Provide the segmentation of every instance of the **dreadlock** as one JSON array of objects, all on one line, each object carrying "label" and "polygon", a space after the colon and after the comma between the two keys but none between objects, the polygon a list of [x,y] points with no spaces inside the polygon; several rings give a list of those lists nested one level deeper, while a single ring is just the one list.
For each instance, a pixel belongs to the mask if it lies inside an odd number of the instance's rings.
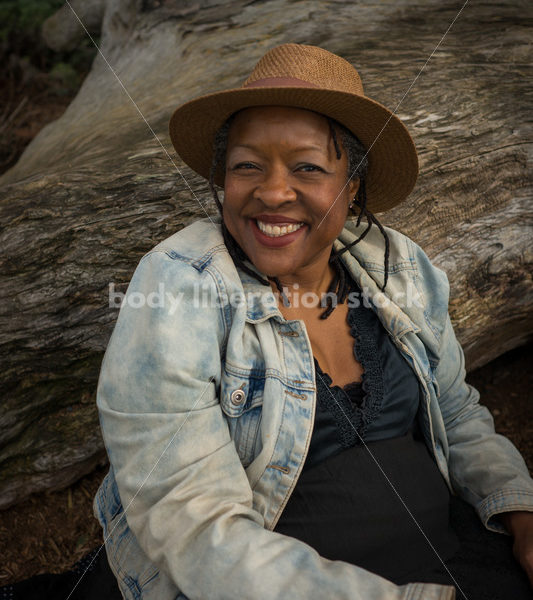
[{"label": "dreadlock", "polygon": [[[360,225],[362,218],[366,217],[368,225],[357,239],[335,252],[332,250],[329,261],[336,273],[327,291],[326,297],[327,307],[319,318],[327,319],[338,303],[342,304],[348,295],[350,288],[340,256],[365,238],[374,223],[385,238],[384,281],[381,291],[385,290],[388,279],[389,253],[389,239],[385,230],[378,220],[367,207],[366,186],[366,177],[368,169],[367,153],[363,145],[353,133],[333,119],[326,117],[334,146],[337,160],[341,160],[342,154],[338,139],[337,132],[340,132],[341,141],[348,157],[348,181],[359,178],[359,187],[350,209],[357,218],[356,227]],[[274,283],[281,296],[285,306],[290,305],[279,278],[275,277],[264,278],[246,265],[245,261],[251,262],[226,227],[223,217],[223,206],[219,198],[214,179],[219,169],[223,169],[226,161],[226,153],[229,130],[234,116],[233,114],[216,133],[213,148],[213,156],[209,176],[209,186],[222,219],[222,231],[224,242],[232,259],[238,267],[264,285],[270,285],[270,281]]]}]

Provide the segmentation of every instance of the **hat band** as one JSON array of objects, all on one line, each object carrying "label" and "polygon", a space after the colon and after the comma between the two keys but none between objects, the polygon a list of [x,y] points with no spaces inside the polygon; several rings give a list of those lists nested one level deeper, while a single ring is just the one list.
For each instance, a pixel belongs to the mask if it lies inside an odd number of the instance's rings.
[{"label": "hat band", "polygon": [[318,88],[319,86],[307,81],[291,77],[270,77],[255,80],[251,82],[247,82],[241,86],[245,88],[254,87],[307,87]]}]

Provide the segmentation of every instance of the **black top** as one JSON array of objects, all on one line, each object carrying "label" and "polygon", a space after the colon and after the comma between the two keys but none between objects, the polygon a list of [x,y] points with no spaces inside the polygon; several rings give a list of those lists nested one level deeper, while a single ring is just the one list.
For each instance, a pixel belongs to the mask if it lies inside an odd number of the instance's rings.
[{"label": "black top", "polygon": [[[310,447],[304,468],[308,468],[327,457],[360,443],[362,439],[372,441],[405,435],[413,425],[418,408],[420,393],[417,377],[396,347],[373,309],[361,304],[350,306],[347,318],[354,341],[354,356],[364,369],[362,381],[350,383],[343,388],[331,385],[332,381],[329,375],[323,372],[315,358],[317,401],[314,428]],[[358,291],[354,283],[353,288]]]},{"label": "black top", "polygon": [[342,388],[331,385],[331,378],[322,371],[315,359],[317,394],[315,423],[308,455],[302,473],[274,531],[305,541],[327,559],[347,561],[391,579],[422,568],[432,568],[440,562],[428,539],[444,561],[457,550],[458,541],[449,524],[449,490],[421,436],[417,419],[420,397],[418,379],[407,361],[396,347],[373,309],[362,305],[349,307],[348,319],[355,342],[354,353],[364,370],[363,383],[353,383]]}]

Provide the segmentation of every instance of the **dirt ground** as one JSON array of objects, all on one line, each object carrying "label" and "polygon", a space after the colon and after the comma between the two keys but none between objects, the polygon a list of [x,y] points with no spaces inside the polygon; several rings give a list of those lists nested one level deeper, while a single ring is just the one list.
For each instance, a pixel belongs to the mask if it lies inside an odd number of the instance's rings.
[{"label": "dirt ground", "polygon": [[[58,573],[67,570],[82,557],[102,542],[100,527],[92,515],[92,500],[106,469],[102,468],[85,477],[66,490],[36,495],[10,509],[0,512],[0,586],[22,580],[34,575],[47,572]],[[466,379],[480,391],[482,400],[493,412],[497,430],[510,438],[521,451],[531,471],[533,470],[533,410],[531,399],[533,384],[532,356],[533,344],[511,351],[483,368],[471,373]],[[0,165],[0,173],[12,166],[27,144],[47,122],[59,117],[73,97],[56,84],[52,85],[38,73],[33,73],[25,83],[12,79],[0,81]]]},{"label": "dirt ground", "polygon": [[[91,503],[97,488],[106,471],[103,467],[77,482],[66,490],[36,495],[22,503],[0,513],[0,554],[2,561],[0,568],[0,586],[18,581],[40,573],[50,572],[57,573],[67,570],[88,552],[102,543],[100,527],[92,515]],[[507,353],[492,363],[469,374],[466,380],[480,391],[482,402],[490,408],[494,416],[497,431],[509,437],[522,453],[532,473],[533,471],[533,406],[531,399],[533,384],[533,343]]]}]

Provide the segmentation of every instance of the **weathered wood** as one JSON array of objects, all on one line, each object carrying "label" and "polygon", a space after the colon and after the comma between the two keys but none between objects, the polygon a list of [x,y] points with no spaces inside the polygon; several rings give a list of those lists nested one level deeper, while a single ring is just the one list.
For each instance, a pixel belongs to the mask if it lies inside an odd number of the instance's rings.
[{"label": "weathered wood", "polygon": [[271,46],[290,41],[320,45],[347,58],[359,68],[368,95],[397,110],[412,132],[422,161],[419,182],[407,203],[380,217],[382,222],[408,234],[448,273],[452,288],[451,313],[471,369],[532,338],[533,286],[531,278],[531,185],[526,162],[528,146],[524,128],[528,113],[528,35],[522,22],[528,2],[468,4],[409,92],[404,95],[459,10],[458,2],[444,1],[382,3],[343,1],[200,2],[111,0],[106,3],[101,50],[163,145],[155,137],[102,58],[98,57],[80,92],[62,117],[42,130],[15,167],[0,179],[1,258],[0,359],[2,366],[2,405],[0,409],[0,506],[7,506],[33,491],[67,485],[104,458],[94,403],[99,366],[118,311],[108,305],[110,282],[123,292],[141,254],[185,224],[214,210],[204,182],[183,167],[174,155],[166,130],[174,106],[201,93],[240,84],[259,57]]}]

